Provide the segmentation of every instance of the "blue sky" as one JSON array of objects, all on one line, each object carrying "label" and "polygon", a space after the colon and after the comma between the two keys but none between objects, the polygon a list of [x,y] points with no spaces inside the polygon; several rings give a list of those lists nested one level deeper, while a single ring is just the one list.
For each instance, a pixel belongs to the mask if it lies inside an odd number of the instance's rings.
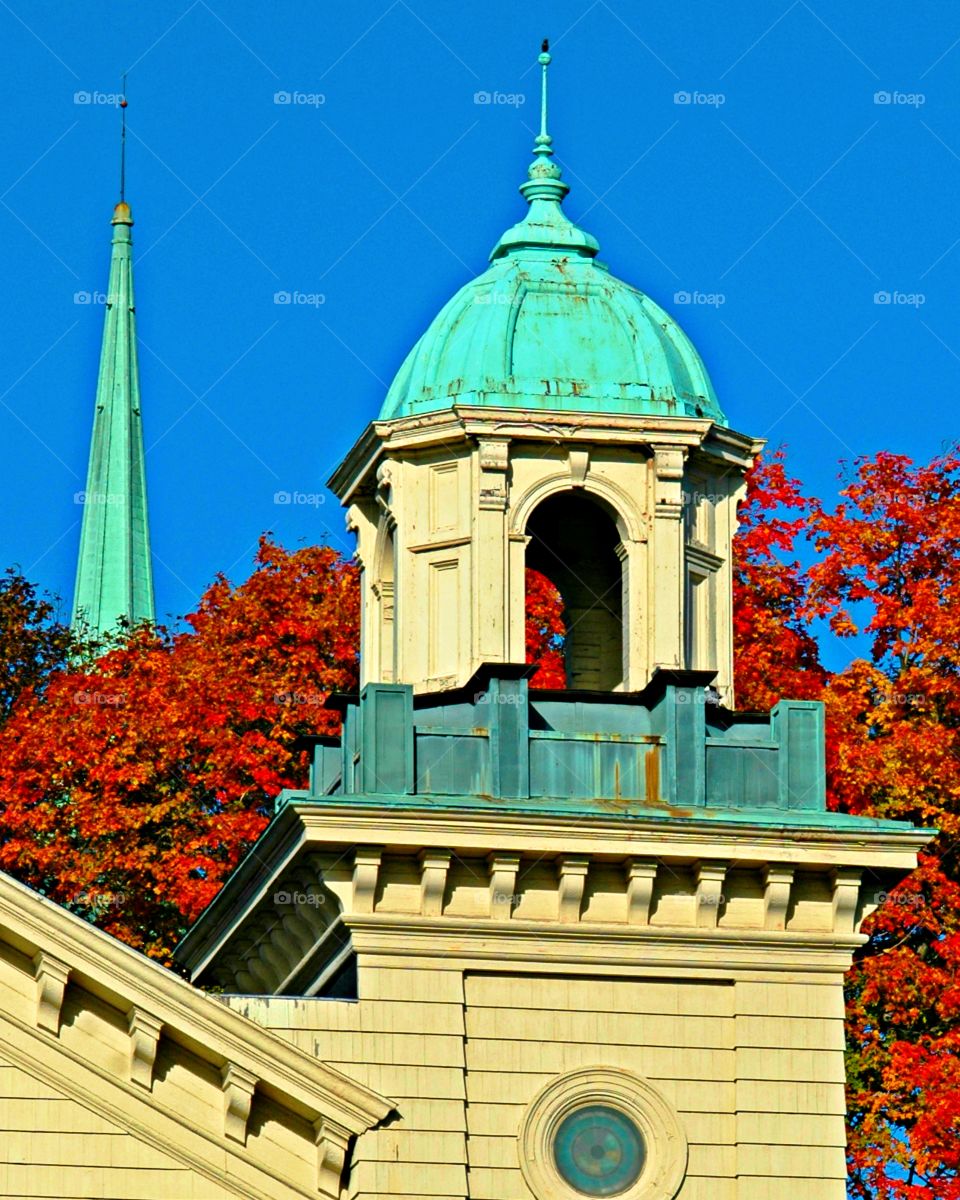
[{"label": "blue sky", "polygon": [[[187,612],[217,570],[243,579],[259,534],[270,528],[288,547],[325,538],[347,549],[342,514],[323,482],[378,408],[402,357],[449,295],[482,267],[500,232],[517,219],[536,118],[536,55],[543,35],[553,40],[551,127],[570,191],[567,210],[599,239],[605,262],[677,315],[700,349],[733,426],[788,446],[792,469],[815,494],[835,496],[839,461],[888,447],[925,460],[958,435],[960,224],[955,200],[960,180],[960,5],[829,0],[649,6],[593,0],[455,5],[434,0],[355,0],[350,4],[197,0],[137,5],[1,2],[0,204],[5,284],[1,291],[0,431],[4,458],[0,564],[13,563],[70,604],[82,509],[73,499],[84,483],[117,174],[119,76],[129,70],[128,199],[133,206],[142,384],[158,612],[162,618]],[[297,293],[314,302],[278,305],[275,293]],[[301,503],[276,504],[275,493],[299,493]]]}]

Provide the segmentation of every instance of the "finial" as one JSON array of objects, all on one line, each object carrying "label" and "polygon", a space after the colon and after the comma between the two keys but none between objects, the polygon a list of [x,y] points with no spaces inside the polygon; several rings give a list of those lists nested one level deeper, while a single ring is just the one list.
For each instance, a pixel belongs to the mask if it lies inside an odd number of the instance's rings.
[{"label": "finial", "polygon": [[548,100],[548,68],[551,61],[551,56],[549,52],[549,40],[545,38],[542,43],[541,51],[538,60],[542,68],[541,107],[541,123],[540,132],[535,141],[534,154],[550,156],[553,152],[551,148],[552,139],[547,130]]},{"label": "finial", "polygon": [[548,39],[544,39],[538,59],[542,69],[541,102],[541,126],[534,144],[534,160],[528,169],[528,179],[521,187],[521,191],[529,201],[540,198],[560,202],[569,189],[567,184],[562,181],[560,168],[552,160],[553,153],[552,138],[548,131],[548,68],[552,60]]},{"label": "finial", "polygon": [[[127,106],[126,91],[126,73],[122,75],[123,90],[119,101],[121,112],[120,180],[120,202],[115,206],[111,224],[115,226],[132,226],[133,222],[132,214],[129,206],[125,200],[125,156],[126,134],[126,110]],[[130,241],[129,229],[126,234],[121,235],[120,231],[115,235],[115,239]]]},{"label": "finial", "polygon": [[120,202],[125,203],[125,156],[126,134],[126,111],[128,102],[126,96],[126,71],[122,77],[122,90],[120,102],[121,114],[121,143],[120,166]]}]

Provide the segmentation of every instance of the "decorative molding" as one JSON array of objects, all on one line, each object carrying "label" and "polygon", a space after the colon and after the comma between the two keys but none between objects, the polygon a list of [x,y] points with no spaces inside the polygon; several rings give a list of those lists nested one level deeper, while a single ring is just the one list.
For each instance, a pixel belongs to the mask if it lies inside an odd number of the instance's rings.
[{"label": "decorative molding", "polygon": [[221,1077],[224,1102],[224,1133],[226,1137],[245,1146],[247,1133],[247,1124],[252,1106],[253,1097],[258,1080],[255,1075],[229,1061],[221,1070]]},{"label": "decorative molding", "polygon": [[678,1194],[686,1175],[688,1152],[686,1136],[678,1114],[655,1087],[639,1075],[614,1067],[597,1066],[583,1068],[554,1078],[537,1093],[522,1118],[519,1134],[520,1167],[526,1184],[537,1200],[574,1200],[579,1194],[561,1176],[555,1164],[554,1137],[561,1122],[574,1111],[589,1105],[612,1106],[632,1121],[641,1133],[645,1152],[643,1167],[637,1180],[617,1195],[624,1200],[670,1200]]},{"label": "decorative molding", "polygon": [[372,913],[374,909],[376,890],[383,850],[381,846],[359,846],[354,855],[352,908],[356,913]]},{"label": "decorative molding", "polygon": [[58,1037],[63,999],[70,974],[70,967],[61,960],[42,950],[33,957],[34,977],[36,984],[36,1025]]},{"label": "decorative molding", "polygon": [[559,884],[558,889],[558,918],[561,923],[575,923],[579,921],[586,880],[589,869],[589,858],[585,856],[577,856],[563,855],[557,861],[557,867]]},{"label": "decorative molding", "polygon": [[480,438],[479,443],[479,457],[480,479],[478,506],[480,510],[505,511],[508,500],[509,440],[485,438]]},{"label": "decorative molding", "polygon": [[853,932],[857,926],[857,914],[862,873],[860,869],[849,867],[837,868],[832,873],[833,901],[833,927],[838,932]]},{"label": "decorative molding", "polygon": [[722,890],[728,864],[721,862],[707,862],[701,861],[696,868],[696,925],[701,928],[717,927],[720,910],[724,902]]},{"label": "decorative molding", "polygon": [[784,930],[789,907],[795,873],[794,867],[768,864],[764,869],[764,928],[768,930]]},{"label": "decorative molding", "polygon": [[128,1014],[128,1028],[130,1039],[130,1080],[148,1090],[152,1089],[154,1066],[163,1022],[134,1006]]},{"label": "decorative molding", "polygon": [[567,451],[568,464],[571,486],[578,488],[583,487],[590,464],[590,453],[589,448],[571,448]]},{"label": "decorative molding", "polygon": [[350,1137],[349,1131],[324,1117],[314,1122],[314,1127],[318,1156],[318,1189],[321,1195],[329,1200],[339,1200],[342,1194],[341,1183]]},{"label": "decorative molding", "polygon": [[659,864],[654,859],[629,859],[625,866],[627,884],[628,924],[646,926],[649,922],[653,893]]},{"label": "decorative molding", "polygon": [[452,855],[450,851],[434,850],[423,850],[419,856],[421,872],[421,914],[425,916],[441,916],[448,872]]},{"label": "decorative molding", "polygon": [[510,921],[516,902],[516,882],[520,859],[520,854],[507,854],[493,853],[488,858],[489,875],[490,915],[493,920]]}]

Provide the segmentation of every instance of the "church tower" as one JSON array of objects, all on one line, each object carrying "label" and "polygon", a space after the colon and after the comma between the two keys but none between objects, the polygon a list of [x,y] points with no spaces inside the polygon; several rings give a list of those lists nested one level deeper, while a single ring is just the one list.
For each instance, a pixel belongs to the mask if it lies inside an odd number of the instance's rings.
[{"label": "church tower", "polygon": [[[845,1197],[843,982],[867,915],[914,864],[927,835],[907,823],[842,815],[826,809],[823,706],[783,698],[769,714],[736,713],[732,700],[731,545],[744,475],[760,443],[729,428],[697,351],[666,312],[597,262],[597,242],[567,219],[546,123],[547,45],[543,47],[544,115],[524,193],[528,213],[497,242],[489,268],[448,302],[402,366],[375,419],[332,478],[357,533],[362,574],[362,680],[359,694],[329,698],[344,717],[340,737],[314,737],[309,786],[281,794],[271,825],[176,951],[196,984],[390,1102],[391,1116],[356,1136],[335,1119],[323,1122],[326,1200],[778,1200],[793,1192],[819,1200]],[[567,612],[567,689],[539,690],[524,661],[524,571],[539,568],[561,588]]]},{"label": "church tower", "polygon": [[386,397],[381,413],[330,482],[348,507],[363,572],[363,679],[410,683],[417,692],[460,686],[484,663],[523,663],[525,566],[536,567],[558,586],[566,603],[568,683],[575,688],[639,692],[659,668],[715,671],[720,694],[732,704],[731,542],[744,474],[761,443],[730,430],[698,352],[674,320],[645,294],[614,276],[597,258],[598,243],[566,217],[561,204],[567,192],[547,130],[546,77],[550,54],[543,52],[543,120],[522,192],[529,206],[525,219],[505,232],[492,252],[490,268],[451,298],[408,356]]},{"label": "church tower", "polygon": [[74,630],[101,636],[115,629],[121,620],[132,624],[155,619],[147,504],[133,282],[131,209],[122,199],[114,209],[111,259],[103,337],[97,385],[72,618]]}]

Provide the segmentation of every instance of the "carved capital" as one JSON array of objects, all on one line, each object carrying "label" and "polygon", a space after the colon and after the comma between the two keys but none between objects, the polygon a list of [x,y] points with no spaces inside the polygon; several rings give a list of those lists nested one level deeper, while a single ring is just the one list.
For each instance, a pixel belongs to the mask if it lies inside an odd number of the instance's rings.
[{"label": "carved capital", "polygon": [[59,1034],[61,1010],[66,987],[69,980],[70,970],[69,965],[41,950],[33,957],[34,975],[36,983],[36,1022],[39,1028],[45,1029],[55,1035]]},{"label": "carved capital", "polygon": [[359,914],[372,913],[374,909],[376,890],[382,856],[382,847],[368,846],[356,848],[353,872],[353,911]]},{"label": "carved capital", "polygon": [[686,453],[685,448],[670,446],[654,446],[655,494],[655,515],[657,519],[681,520],[683,516],[683,492],[682,488]]},{"label": "carved capital", "polygon": [[509,467],[509,439],[502,439],[480,438],[479,443],[479,460],[481,470],[505,473]]},{"label": "carved capital", "polygon": [[649,925],[653,895],[658,866],[656,860],[636,859],[629,859],[626,865],[627,891],[627,918],[630,925]]},{"label": "carved capital", "polygon": [[130,1039],[130,1080],[149,1091],[152,1087],[153,1071],[163,1023],[135,1006],[128,1014],[128,1028]]},{"label": "carved capital", "polygon": [[481,438],[479,442],[480,487],[479,496],[479,508],[505,512],[508,497],[507,474],[509,467],[509,441],[504,439],[493,439]]},{"label": "carved capital", "polygon": [[221,1077],[224,1102],[224,1130],[225,1136],[242,1144],[246,1143],[247,1125],[258,1078],[250,1072],[229,1061],[221,1070]]}]

